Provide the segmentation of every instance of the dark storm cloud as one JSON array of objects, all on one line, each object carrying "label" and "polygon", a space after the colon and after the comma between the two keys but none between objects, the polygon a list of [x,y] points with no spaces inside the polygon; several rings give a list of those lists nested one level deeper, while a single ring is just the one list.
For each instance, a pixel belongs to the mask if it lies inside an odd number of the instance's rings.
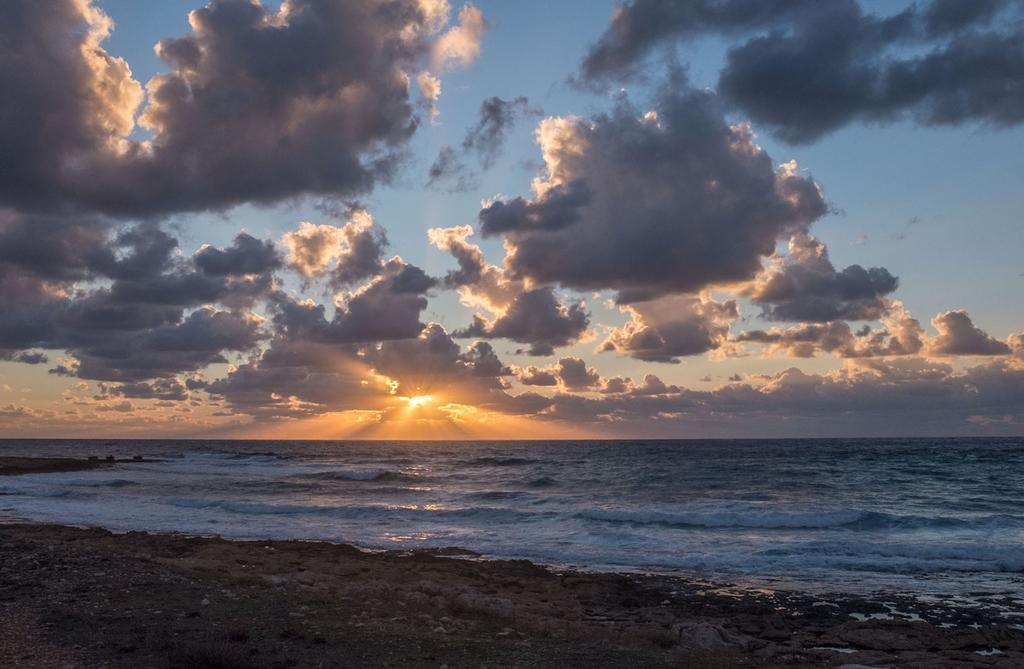
[{"label": "dark storm cloud", "polygon": [[930,342],[929,353],[940,355],[987,356],[994,355],[1007,355],[1011,353],[1010,345],[994,338],[974,325],[968,313],[963,310],[954,310],[940,313],[931,322],[938,332],[938,336]]},{"label": "dark storm cloud", "polygon": [[547,166],[547,178],[536,181],[533,199],[499,200],[484,207],[479,214],[484,235],[503,234],[510,250],[505,265],[513,276],[580,289],[615,289],[620,303],[649,299],[663,294],[693,292],[711,284],[752,279],[780,236],[801,232],[827,211],[816,183],[798,172],[794,162],[776,168],[767,154],[754,143],[749,127],[727,124],[713,94],[687,88],[678,76],[675,83],[647,114],[621,99],[613,112],[588,120],[576,118],[547,118],[536,132]]},{"label": "dark storm cloud", "polygon": [[508,101],[494,95],[481,103],[477,123],[468,130],[458,149],[448,145],[442,146],[428,171],[428,187],[446,183],[450,191],[464,191],[474,187],[477,174],[470,173],[466,158],[473,155],[483,171],[491,168],[500,154],[508,133],[519,119],[530,116],[536,117],[541,115],[541,111],[530,107],[528,98],[521,96]]},{"label": "dark storm cloud", "polygon": [[951,125],[975,121],[1003,127],[1024,122],[1024,96],[1018,84],[1024,70],[1024,34],[1021,30],[1021,3],[1014,1],[963,2],[943,0],[911,6],[898,13],[884,16],[868,13],[854,0],[827,2],[752,2],[748,0],[671,2],[660,0],[637,0],[620,8],[609,28],[583,61],[581,76],[589,82],[628,74],[651,49],[660,44],[707,35],[746,36],[728,51],[717,91],[759,124],[773,129],[781,138],[794,143],[810,142],[854,121],[885,122],[909,117],[927,125]]},{"label": "dark storm cloud", "polygon": [[762,316],[770,320],[815,322],[820,323],[838,320],[876,320],[886,311],[885,296],[895,291],[898,285],[897,279],[884,268],[865,269],[859,265],[852,265],[838,272],[830,260],[825,245],[810,235],[802,234],[790,238],[788,256],[777,264],[768,268],[743,294],[762,307]]},{"label": "dark storm cloud", "polygon": [[569,345],[579,339],[588,329],[590,316],[582,302],[566,306],[559,302],[551,288],[543,287],[524,291],[516,295],[504,313],[489,323],[479,316],[475,316],[472,325],[452,333],[456,337],[506,338],[520,343],[529,344],[528,355],[544,356],[553,355],[554,348]]},{"label": "dark storm cloud", "polygon": [[[418,123],[409,94],[409,74],[433,58],[473,60],[464,47],[480,47],[465,30],[441,35],[439,17],[417,0],[344,1],[286,0],[278,11],[248,0],[214,0],[189,14],[191,33],[160,41],[155,50],[171,71],[158,74],[146,85],[146,99],[125,62],[106,53],[100,45],[112,28],[108,18],[87,0],[11,0],[0,11],[0,37],[5,55],[0,66],[0,85],[9,94],[0,108],[0,151],[5,157],[0,174],[0,201],[35,210],[74,206],[124,217],[229,207],[246,202],[273,202],[305,194],[340,195],[364,192],[392,176]],[[136,112],[139,126],[153,133],[145,142],[127,138],[136,128]]]}]

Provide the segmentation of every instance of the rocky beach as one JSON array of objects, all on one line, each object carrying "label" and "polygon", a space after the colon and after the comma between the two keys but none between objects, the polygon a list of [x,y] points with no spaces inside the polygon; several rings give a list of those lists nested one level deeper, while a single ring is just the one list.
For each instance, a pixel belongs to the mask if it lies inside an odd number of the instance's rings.
[{"label": "rocky beach", "polygon": [[[31,522],[8,516],[0,527],[0,666],[30,669],[152,668],[213,669],[374,666],[401,667],[922,667],[1018,667],[1024,664],[1024,629],[1020,624],[1020,600],[1009,595],[977,595],[970,604],[896,593],[865,595],[807,593],[685,578],[675,574],[621,573],[549,568],[526,560],[493,560],[459,547],[401,550],[368,550],[337,543],[289,540],[238,540],[174,533],[120,532]],[[96,469],[139,459],[0,458],[0,472],[12,475]]]},{"label": "rocky beach", "polygon": [[0,525],[0,666],[29,668],[262,668],[371,666],[404,667],[743,667],[806,666],[895,667],[1019,667],[1024,661],[1024,632],[1000,617],[1001,602],[966,613],[938,603],[929,606],[908,599],[820,598],[785,592],[762,592],[661,576],[553,571],[526,561],[479,560],[461,549],[374,553],[343,545],[290,541],[241,541],[25,524]]}]

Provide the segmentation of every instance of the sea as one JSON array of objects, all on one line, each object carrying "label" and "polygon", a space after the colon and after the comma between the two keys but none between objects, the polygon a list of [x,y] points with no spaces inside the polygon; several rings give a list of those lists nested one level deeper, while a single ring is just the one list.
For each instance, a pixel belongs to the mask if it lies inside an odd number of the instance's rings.
[{"label": "sea", "polygon": [[347,543],[369,549],[465,548],[493,558],[523,558],[560,568],[666,573],[747,587],[858,593],[893,591],[952,599],[994,593],[1024,593],[1024,439],[824,439],[786,440],[353,442],[142,440],[104,441],[0,440],[0,456],[140,456],[154,461],[122,463],[98,470],[0,477],[0,515],[6,522],[27,521],[244,539],[298,539]]}]

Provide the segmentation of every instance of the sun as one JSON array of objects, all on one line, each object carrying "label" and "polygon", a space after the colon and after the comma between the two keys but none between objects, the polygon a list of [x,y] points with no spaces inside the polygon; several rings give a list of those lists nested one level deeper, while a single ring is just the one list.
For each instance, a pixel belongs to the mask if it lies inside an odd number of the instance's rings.
[{"label": "sun", "polygon": [[431,395],[421,395],[417,396],[413,396],[404,398],[407,402],[410,408],[416,408],[424,406],[430,403],[433,399]]}]

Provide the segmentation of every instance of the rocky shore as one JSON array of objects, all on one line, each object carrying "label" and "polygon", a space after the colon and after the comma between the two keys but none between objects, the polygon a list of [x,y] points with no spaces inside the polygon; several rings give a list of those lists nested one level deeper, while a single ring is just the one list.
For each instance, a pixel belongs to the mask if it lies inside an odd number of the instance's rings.
[{"label": "rocky shore", "polygon": [[12,475],[36,473],[76,471],[104,467],[110,465],[113,461],[97,459],[57,458],[22,457],[0,457],[0,475]]},{"label": "rocky shore", "polygon": [[1024,667],[1024,631],[1007,624],[998,600],[969,611],[895,597],[882,602],[848,597],[812,597],[795,593],[759,592],[664,577],[552,571],[525,561],[480,560],[464,550],[369,552],[343,545],[288,541],[241,541],[25,524],[0,525],[0,666],[31,668],[159,668],[414,667],[740,667],[803,666],[932,667]]},{"label": "rocky shore", "polygon": [[15,457],[0,457],[0,475],[37,474],[41,473],[79,471],[97,469],[114,465],[118,463],[126,463],[155,462],[151,459],[146,459],[140,456],[118,459],[113,456],[93,456],[86,459],[78,458]]}]

